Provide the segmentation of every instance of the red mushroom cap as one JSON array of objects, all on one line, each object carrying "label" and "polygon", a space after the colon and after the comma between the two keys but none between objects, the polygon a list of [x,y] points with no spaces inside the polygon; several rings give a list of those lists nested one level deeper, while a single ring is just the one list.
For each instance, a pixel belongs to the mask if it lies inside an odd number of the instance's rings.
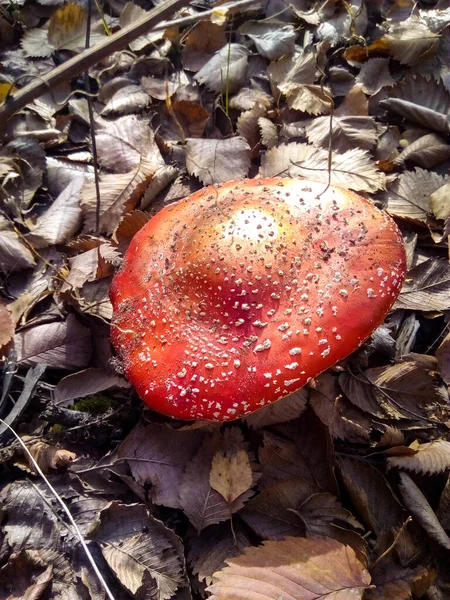
[{"label": "red mushroom cap", "polygon": [[112,341],[123,362],[125,374],[146,404],[158,412],[181,419],[233,420],[248,414],[299,389],[314,377],[354,351],[382,322],[397,297],[405,276],[405,253],[400,232],[391,218],[365,199],[352,192],[318,183],[294,179],[273,178],[230,182],[202,190],[160,211],[133,238],[119,273],[114,278],[110,292],[113,306]]}]

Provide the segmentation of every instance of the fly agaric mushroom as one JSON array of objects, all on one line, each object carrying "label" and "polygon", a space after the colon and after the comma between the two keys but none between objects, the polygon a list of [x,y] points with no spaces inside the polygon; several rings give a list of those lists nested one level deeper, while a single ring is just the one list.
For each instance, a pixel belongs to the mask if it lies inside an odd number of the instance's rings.
[{"label": "fly agaric mushroom", "polygon": [[146,404],[157,411],[179,419],[231,420],[242,417],[299,389],[311,379],[357,349],[382,322],[397,297],[405,276],[405,253],[400,232],[391,218],[356,193],[306,180],[275,178],[237,181],[209,187],[161,210],[134,236],[110,291],[113,307],[112,342],[122,360],[125,374]]}]

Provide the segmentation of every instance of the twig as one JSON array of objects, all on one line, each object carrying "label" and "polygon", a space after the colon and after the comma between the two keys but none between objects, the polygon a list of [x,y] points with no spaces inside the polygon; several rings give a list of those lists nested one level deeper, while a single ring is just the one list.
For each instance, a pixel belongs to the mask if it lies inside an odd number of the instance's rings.
[{"label": "twig", "polygon": [[[105,40],[66,61],[45,75],[25,86],[8,99],[0,109],[0,137],[4,134],[6,124],[13,114],[24,108],[28,104],[54,87],[79,75],[115,52],[121,50],[140,36],[152,31],[164,30],[172,26],[183,26],[208,18],[214,13],[214,9],[201,12],[191,16],[161,23],[165,17],[189,4],[190,0],[168,0],[153,9],[142,19],[131,25],[122,29]],[[221,10],[229,10],[250,7],[259,9],[260,3],[253,0],[238,0],[220,6]]]},{"label": "twig", "polygon": [[111,600],[116,600],[97,566],[89,549],[74,519],[67,506],[48,480],[31,454],[23,441],[13,429],[4,421],[0,418],[0,423],[7,427],[19,443],[27,455],[36,471],[46,484],[52,494],[58,502],[67,516],[73,528],[94,571],[97,576],[100,583],[107,596]]}]

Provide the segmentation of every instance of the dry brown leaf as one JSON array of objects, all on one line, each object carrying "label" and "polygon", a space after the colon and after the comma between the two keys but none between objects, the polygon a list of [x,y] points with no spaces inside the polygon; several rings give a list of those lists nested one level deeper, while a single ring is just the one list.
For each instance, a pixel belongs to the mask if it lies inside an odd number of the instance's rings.
[{"label": "dry brown leaf", "polygon": [[103,369],[99,368],[88,368],[88,369],[71,374],[61,379],[56,386],[54,393],[54,402],[59,405],[69,404],[75,399],[93,395],[111,388],[127,388],[131,386],[124,378],[116,374],[110,373]]},{"label": "dry brown leaf", "polygon": [[186,166],[189,173],[198,177],[205,185],[244,178],[248,173],[250,166],[250,157],[251,149],[246,140],[241,137],[233,137],[233,138],[221,140],[209,139],[188,139],[186,146]]},{"label": "dry brown leaf", "polygon": [[73,370],[87,367],[92,353],[91,332],[80,323],[73,315],[69,315],[65,322],[46,323],[25,329],[14,335],[14,345],[19,363],[24,366],[33,366],[44,363],[55,369],[62,369]]},{"label": "dry brown leaf", "polygon": [[31,243],[33,247],[40,248],[63,243],[68,241],[77,231],[81,224],[82,216],[82,212],[80,204],[81,192],[84,182],[84,177],[80,175],[75,177],[54,201],[48,209],[32,224],[27,221],[31,233],[26,236],[27,240]]},{"label": "dry brown leaf", "polygon": [[418,473],[427,474],[431,474],[440,473],[450,469],[450,442],[443,440],[437,440],[432,442],[420,444],[411,455],[399,456],[391,456],[386,460],[390,468],[395,467]]},{"label": "dry brown leaf", "polygon": [[[22,438],[33,458],[44,473],[48,474],[60,469],[67,467],[77,456],[74,452],[53,446],[41,440],[29,441],[33,438],[25,437]],[[23,451],[21,454],[31,472],[35,472],[35,468],[27,454]]]},{"label": "dry brown leaf", "polygon": [[436,358],[438,362],[440,373],[442,378],[447,385],[450,385],[450,333],[444,339],[436,351]]},{"label": "dry brown leaf", "polygon": [[399,487],[405,504],[420,524],[435,541],[448,550],[450,550],[450,539],[439,522],[438,518],[425,497],[419,488],[409,476],[405,473],[399,473],[400,480]]},{"label": "dry brown leaf", "polygon": [[405,357],[401,362],[385,367],[372,368],[354,375],[348,372],[343,373],[339,378],[339,383],[347,398],[362,410],[377,418],[398,420],[407,419],[420,421],[427,420],[432,406],[446,404],[446,396],[438,386],[432,370],[418,359]]},{"label": "dry brown leaf", "polygon": [[13,320],[12,315],[6,304],[4,302],[0,302],[0,350],[9,343],[12,339],[14,334],[15,328],[15,324]]},{"label": "dry brown leaf", "polygon": [[308,539],[289,537],[281,541],[268,541],[258,548],[250,548],[241,556],[227,560],[228,566],[223,570],[215,574],[216,581],[208,589],[212,600],[276,600],[283,597],[299,600],[332,599],[340,596],[357,599],[362,597],[370,582],[370,576],[363,564],[358,561],[353,549],[334,540],[323,538],[314,538]]},{"label": "dry brown leaf", "polygon": [[124,114],[139,112],[147,107],[151,101],[150,97],[140,86],[129,83],[129,85],[125,85],[116,91],[108,100],[105,106],[101,112],[101,115]]},{"label": "dry brown leaf", "polygon": [[432,133],[420,137],[416,140],[407,145],[405,149],[397,156],[393,162],[396,166],[401,165],[408,161],[418,165],[426,169],[430,169],[444,162],[450,158],[450,145],[439,135]]},{"label": "dry brown leaf", "polygon": [[238,449],[236,453],[229,455],[223,454],[220,450],[214,455],[211,466],[209,481],[211,488],[219,492],[230,504],[242,494],[248,491],[253,483],[253,475],[251,466],[247,452],[243,449]]},{"label": "dry brown leaf", "polygon": [[125,243],[127,247],[128,244],[136,233],[147,223],[151,216],[150,214],[138,210],[134,210],[123,216],[113,233],[112,238],[116,243],[120,244]]},{"label": "dry brown leaf", "polygon": [[249,51],[246,47],[239,44],[231,43],[224,47],[211,57],[208,61],[196,74],[195,78],[199,83],[204,85],[209,89],[217,93],[224,93],[226,89],[230,94],[244,85]]},{"label": "dry brown leaf", "polygon": [[[106,174],[100,177],[100,188],[101,200],[99,220],[99,228],[100,232],[112,233],[117,228],[123,215],[133,209],[155,172],[157,167],[152,161],[142,158],[138,166],[133,171],[123,174]],[[97,201],[95,183],[86,183],[82,191],[82,207],[85,214],[85,227],[87,231],[94,231],[96,227]]]},{"label": "dry brown leaf", "polygon": [[450,216],[450,203],[448,200],[450,196],[450,182],[447,181],[439,188],[432,193],[430,197],[430,206],[432,211],[434,215],[437,219],[448,219]]},{"label": "dry brown leaf", "polygon": [[169,600],[181,586],[186,584],[186,579],[181,541],[172,531],[150,515],[144,505],[136,504],[125,505],[118,502],[112,502],[102,510],[98,519],[93,525],[90,535],[99,543],[104,557],[117,578],[129,593],[138,598],[149,598],[156,597],[162,600]]},{"label": "dry brown leaf", "polygon": [[[210,486],[210,475],[213,458],[219,450],[223,455],[235,454],[240,450],[247,450],[247,444],[243,440],[242,432],[235,427],[225,431],[222,437],[218,432],[206,438],[196,455],[188,463],[179,487],[179,499],[183,510],[198,533],[208,526],[231,518],[232,514],[242,508],[247,500],[254,494],[250,488],[245,491],[233,501],[229,502],[218,492]],[[253,472],[252,486],[256,481],[258,475]]]},{"label": "dry brown leaf", "polygon": [[[287,143],[271,149],[262,157],[260,173],[263,177],[285,176],[311,178],[327,185],[330,177],[329,158],[327,150],[300,143]],[[368,153],[360,149],[356,148],[341,154],[332,153],[331,172],[331,184],[357,191],[367,191],[372,192],[381,189],[385,186],[385,175],[379,171]]]},{"label": "dry brown leaf", "polygon": [[219,50],[226,44],[227,40],[225,33],[224,28],[209,21],[205,20],[197,23],[187,36],[185,45],[182,54],[182,61],[185,69],[196,72],[200,70],[210,59]]},{"label": "dry brown leaf", "polygon": [[389,58],[372,58],[363,64],[357,77],[357,82],[361,84],[364,92],[369,95],[374,95],[384,87],[395,85],[395,81],[391,76],[389,68]]},{"label": "dry brown leaf", "polygon": [[171,103],[170,110],[166,105],[163,115],[163,120],[161,128],[158,132],[164,139],[171,140],[180,140],[184,141],[187,138],[200,138],[203,134],[207,123],[210,117],[209,113],[200,103],[187,100],[179,100]]},{"label": "dry brown leaf", "polygon": [[311,392],[311,405],[314,411],[324,424],[327,426],[332,437],[357,443],[367,443],[373,424],[366,414],[359,409],[342,396],[340,388],[338,386],[338,379],[330,373],[325,373],[315,380],[315,384]]},{"label": "dry brown leaf", "polygon": [[295,34],[293,26],[284,24],[280,21],[268,22],[261,22],[247,21],[238,29],[239,33],[248,36],[253,42],[259,54],[271,60],[275,60],[285,55],[293,54],[295,49]]},{"label": "dry brown leaf", "polygon": [[270,425],[282,423],[292,420],[300,416],[306,408],[309,396],[308,390],[303,388],[273,403],[268,405],[244,418],[245,422],[251,427],[257,429]]},{"label": "dry brown leaf", "polygon": [[153,132],[147,119],[141,119],[134,115],[128,115],[116,119],[112,122],[106,123],[104,127],[96,132],[96,139],[98,160],[101,165],[113,173],[127,173],[140,166],[142,158],[156,166],[162,166],[164,162],[154,138]]},{"label": "dry brown leaf", "polygon": [[[119,21],[121,29],[127,27],[133,24],[147,16],[148,12],[133,2],[128,2],[122,10]],[[141,36],[129,43],[130,49],[134,52],[138,52],[147,46],[164,38],[164,30],[160,30],[155,32],[151,31]]]},{"label": "dry brown leaf", "polygon": [[439,35],[430,30],[420,17],[414,15],[409,19],[395,24],[391,26],[390,31],[375,43],[384,44],[389,53],[397,60],[403,64],[413,65],[419,61],[428,59],[436,52],[438,47]]},{"label": "dry brown leaf", "polygon": [[[133,477],[142,485],[152,483],[151,495],[153,502],[174,508],[181,508],[179,494],[184,470],[201,443],[203,438],[200,431],[176,431],[165,425],[151,424],[135,427],[118,448],[117,457],[122,461],[127,461]],[[188,493],[195,493],[191,488]]]},{"label": "dry brown leaf", "polygon": [[380,102],[381,107],[391,111],[410,121],[434,131],[447,134],[449,130],[448,113],[450,109],[450,96],[442,83],[435,80],[422,77],[408,77],[400,83],[389,89],[389,98]]},{"label": "dry brown leaf", "polygon": [[[54,50],[64,50],[80,51],[85,48],[87,15],[83,7],[78,4],[73,3],[69,3],[55,11],[50,19],[48,27],[48,42]],[[92,46],[104,39],[105,35],[101,28],[95,27],[91,29],[90,41]]]},{"label": "dry brown leaf", "polygon": [[446,178],[436,173],[419,168],[415,168],[414,171],[404,171],[399,177],[382,196],[386,204],[386,209],[391,215],[401,217],[412,221],[425,223],[427,222],[431,212],[430,200],[431,194],[443,186],[446,181]]},{"label": "dry brown leaf", "polygon": [[260,140],[260,136],[259,119],[266,114],[266,109],[262,106],[258,104],[255,104],[252,109],[241,113],[237,121],[237,131],[239,135],[246,139],[251,148],[254,149],[258,144]]},{"label": "dry brown leaf", "polygon": [[449,309],[450,305],[450,267],[449,262],[443,259],[433,258],[421,263],[410,271],[395,305],[395,308],[403,308],[408,310],[435,311],[444,311]]}]

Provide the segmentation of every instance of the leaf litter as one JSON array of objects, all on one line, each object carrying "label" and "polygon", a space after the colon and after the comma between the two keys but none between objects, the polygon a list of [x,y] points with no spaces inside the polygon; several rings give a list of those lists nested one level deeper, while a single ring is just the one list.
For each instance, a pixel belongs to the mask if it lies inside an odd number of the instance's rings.
[{"label": "leaf litter", "polygon": [[[215,6],[212,17],[147,33],[91,69],[93,122],[81,78],[49,91],[10,119],[0,151],[0,346],[2,353],[0,416],[15,428],[77,522],[114,597],[176,599],[278,598],[282,592],[296,598],[361,598],[368,600],[446,598],[450,593],[447,563],[450,527],[449,345],[450,283],[448,248],[450,205],[449,85],[450,12],[447,0],[428,2],[295,2],[290,6],[273,0],[231,12]],[[143,408],[115,363],[109,340],[109,284],[132,237],[160,208],[206,185],[239,178],[278,175],[308,178],[358,191],[388,211],[402,228],[410,269],[401,293],[385,324],[355,353],[297,393],[232,425],[171,422]],[[0,455],[4,477],[0,490],[0,587],[4,598],[101,598],[104,593],[75,536],[30,461],[2,424]],[[0,18],[1,102],[11,84],[17,89],[84,50],[88,15],[82,4],[26,0],[15,5],[4,3]],[[146,15],[145,7],[130,2],[93,9],[89,44],[94,45]],[[203,6],[192,2],[178,16],[199,15]],[[99,202],[94,177],[94,162],[99,170]]]}]

